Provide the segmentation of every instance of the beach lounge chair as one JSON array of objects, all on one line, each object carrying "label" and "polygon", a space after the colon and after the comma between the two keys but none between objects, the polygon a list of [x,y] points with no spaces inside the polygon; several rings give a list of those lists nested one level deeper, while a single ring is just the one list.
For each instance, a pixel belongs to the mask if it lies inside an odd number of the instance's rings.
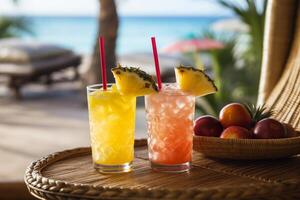
[{"label": "beach lounge chair", "polygon": [[[23,41],[15,39],[7,39],[3,40],[0,40],[0,76],[4,76],[8,78],[8,87],[13,91],[16,98],[21,99],[21,89],[25,84],[35,82],[49,84],[60,81],[70,81],[75,80],[79,78],[78,67],[81,62],[81,57],[70,50],[54,45],[45,44],[37,42],[31,41]],[[52,73],[60,71],[68,68],[73,68],[75,73],[72,79],[66,79],[54,80],[52,77]]]}]

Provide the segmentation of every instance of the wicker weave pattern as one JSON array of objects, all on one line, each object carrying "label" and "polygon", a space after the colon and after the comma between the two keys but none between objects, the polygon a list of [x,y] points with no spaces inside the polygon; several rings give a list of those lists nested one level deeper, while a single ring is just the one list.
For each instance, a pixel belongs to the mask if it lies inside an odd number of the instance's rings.
[{"label": "wicker weave pattern", "polygon": [[[241,184],[240,186],[232,188],[230,185],[222,187],[204,187],[189,189],[190,187],[179,189],[169,189],[157,187],[153,188],[141,187],[136,187],[133,185],[129,187],[116,187],[100,185],[73,183],[61,180],[45,177],[42,172],[44,168],[69,156],[83,156],[91,153],[89,148],[77,148],[79,149],[70,150],[58,153],[52,154],[33,163],[31,165],[27,170],[25,176],[25,181],[28,186],[30,192],[34,195],[40,198],[57,200],[68,199],[68,200],[75,199],[202,199],[206,200],[219,199],[225,200],[230,199],[274,199],[278,198],[283,199],[295,199],[300,198],[300,185],[299,181],[292,180],[280,181],[276,181],[269,179],[265,179],[258,176],[249,175],[238,172],[241,171],[237,169],[233,171],[229,168],[216,165],[213,164],[213,161],[207,160],[202,163],[194,163],[205,169],[207,169],[229,175],[227,176],[238,176],[253,179],[255,183],[245,185]],[[137,148],[145,148],[146,140],[137,141]],[[144,154],[140,154],[141,158],[145,156]],[[148,166],[148,161],[143,164]],[[227,183],[231,183],[229,179]],[[157,183],[159,187],[159,180]]]},{"label": "wicker weave pattern", "polygon": [[193,141],[195,150],[209,157],[228,159],[251,160],[269,159],[284,158],[299,154],[300,152],[300,136],[291,138],[259,140],[255,139],[233,140],[228,140],[212,137],[203,137],[195,136]]},{"label": "wicker weave pattern", "polygon": [[290,49],[291,44],[293,37],[293,33],[297,8],[297,0],[269,0],[267,10],[265,28],[263,56],[263,60],[261,76],[259,92],[259,96],[258,103],[261,104],[267,100],[270,94],[275,86],[279,80],[285,67]]},{"label": "wicker weave pattern", "polygon": [[293,45],[291,49],[290,55],[284,72],[280,80],[272,92],[269,98],[266,103],[268,107],[272,108],[275,112],[275,118],[283,122],[291,124],[294,127],[299,131],[300,129],[300,45],[299,47],[300,41],[300,3],[298,6],[298,15]]}]

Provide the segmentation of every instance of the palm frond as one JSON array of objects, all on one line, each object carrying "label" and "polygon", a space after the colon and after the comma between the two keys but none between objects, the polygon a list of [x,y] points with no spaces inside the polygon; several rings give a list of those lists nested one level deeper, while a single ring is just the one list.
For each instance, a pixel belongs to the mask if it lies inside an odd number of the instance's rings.
[{"label": "palm frond", "polygon": [[253,64],[259,67],[260,67],[262,59],[263,38],[264,32],[264,25],[266,9],[267,4],[267,0],[264,0],[262,7],[260,10],[257,4],[257,1],[253,0],[245,0],[243,1],[244,5],[239,4],[236,2],[230,2],[223,0],[217,0],[218,3],[228,9],[229,9],[246,24],[247,24],[249,28],[250,28],[249,33],[251,40],[249,43],[249,49],[248,51],[255,57],[257,62]]},{"label": "palm frond", "polygon": [[30,27],[30,23],[26,18],[16,17],[0,17],[0,38],[13,37],[17,37],[21,35],[22,33],[33,34],[33,33]]}]

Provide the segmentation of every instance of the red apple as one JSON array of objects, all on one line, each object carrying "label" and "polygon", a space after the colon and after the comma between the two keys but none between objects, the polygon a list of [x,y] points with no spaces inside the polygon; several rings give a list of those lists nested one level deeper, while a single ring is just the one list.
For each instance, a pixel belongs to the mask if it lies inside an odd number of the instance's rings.
[{"label": "red apple", "polygon": [[199,136],[203,136],[218,137],[220,136],[223,130],[223,128],[219,120],[211,116],[206,115],[198,118],[195,120],[194,131],[195,135]]},{"label": "red apple", "polygon": [[230,126],[223,131],[221,135],[221,138],[230,139],[249,139],[253,138],[253,136],[251,132],[247,129],[242,127],[236,126]]},{"label": "red apple", "polygon": [[266,118],[256,123],[254,130],[254,137],[260,139],[270,139],[281,138],[285,137],[285,131],[284,127],[281,123],[276,120],[270,118]]},{"label": "red apple", "polygon": [[219,115],[219,119],[224,128],[226,128],[232,126],[240,126],[246,128],[250,128],[252,124],[252,120],[251,116],[249,112],[245,107],[245,106],[239,103],[231,103],[222,108]]}]

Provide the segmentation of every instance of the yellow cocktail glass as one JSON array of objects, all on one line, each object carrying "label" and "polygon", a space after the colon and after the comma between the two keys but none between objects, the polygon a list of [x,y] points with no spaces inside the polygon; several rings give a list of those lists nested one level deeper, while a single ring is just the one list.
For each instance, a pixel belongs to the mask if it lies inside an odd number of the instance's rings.
[{"label": "yellow cocktail glass", "polygon": [[131,171],[131,166],[134,156],[134,140],[135,122],[136,100],[136,96],[131,96],[121,95],[116,89],[115,85],[109,84],[107,90],[102,90],[102,84],[92,85],[87,87],[88,104],[89,112],[90,136],[91,140],[92,154],[95,169],[102,173],[118,173]]}]

